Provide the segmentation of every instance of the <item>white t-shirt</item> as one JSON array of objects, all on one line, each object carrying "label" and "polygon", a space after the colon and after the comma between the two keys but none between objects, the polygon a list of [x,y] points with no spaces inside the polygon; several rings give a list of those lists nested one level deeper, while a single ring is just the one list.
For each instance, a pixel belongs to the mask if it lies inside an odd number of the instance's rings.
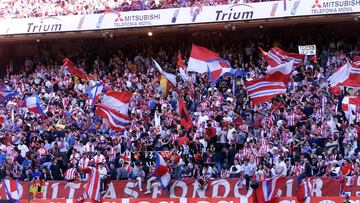
[{"label": "white t-shirt", "polygon": [[27,152],[29,152],[29,150],[27,146],[23,144],[24,145],[18,145],[17,149],[18,147],[18,151],[19,149],[21,151],[20,155],[23,157],[25,157]]},{"label": "white t-shirt", "polygon": [[281,161],[279,164],[279,171],[282,167],[283,169],[283,170],[280,175],[281,176],[286,176],[287,174],[287,167],[284,161]]},{"label": "white t-shirt", "polygon": [[98,172],[99,170],[100,178],[104,178],[107,174],[107,170],[106,167],[99,167]]},{"label": "white t-shirt", "polygon": [[205,125],[206,123],[209,119],[210,118],[206,115],[202,116],[201,114],[198,121],[199,125],[200,124],[203,122],[205,122]]}]

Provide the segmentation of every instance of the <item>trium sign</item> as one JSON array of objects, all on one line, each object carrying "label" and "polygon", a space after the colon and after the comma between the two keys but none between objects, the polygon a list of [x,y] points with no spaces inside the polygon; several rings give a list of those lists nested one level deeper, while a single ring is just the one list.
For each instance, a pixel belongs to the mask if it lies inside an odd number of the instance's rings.
[{"label": "trium sign", "polygon": [[62,21],[60,18],[52,17],[48,17],[37,20],[36,22],[31,22],[27,23],[27,33],[34,33],[51,32],[58,32],[62,31]]},{"label": "trium sign", "polygon": [[216,21],[228,21],[241,20],[245,20],[252,19],[254,14],[254,9],[252,6],[245,4],[238,4],[229,7],[223,10],[217,10],[216,13]]}]

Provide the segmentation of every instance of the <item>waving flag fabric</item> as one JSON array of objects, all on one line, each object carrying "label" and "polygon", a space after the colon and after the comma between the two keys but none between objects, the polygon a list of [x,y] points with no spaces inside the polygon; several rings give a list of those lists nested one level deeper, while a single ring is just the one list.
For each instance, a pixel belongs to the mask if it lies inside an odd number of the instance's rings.
[{"label": "waving flag fabric", "polygon": [[171,86],[171,83],[162,75],[159,76],[159,81],[162,93],[163,96],[166,97],[167,97]]},{"label": "waving flag fabric", "polygon": [[5,179],[3,180],[3,184],[4,186],[6,191],[7,199],[14,201],[19,202],[20,198],[20,195],[18,189],[18,181],[16,180]]},{"label": "waving flag fabric", "polygon": [[100,83],[96,83],[96,84],[88,88],[87,91],[88,96],[92,99],[92,105],[93,105],[99,100],[99,96],[100,97],[103,90],[103,85]]},{"label": "waving flag fabric", "polygon": [[40,99],[38,95],[33,95],[25,98],[22,106],[27,108],[30,112],[37,113],[44,115],[45,114],[41,106]]},{"label": "waving flag fabric", "polygon": [[96,104],[96,107],[95,114],[107,120],[110,128],[118,131],[122,131],[130,122],[130,117],[128,116],[128,112],[129,104],[131,97],[131,93],[129,92],[120,92],[108,91],[103,97],[101,104]]},{"label": "waving flag fabric", "polygon": [[268,67],[267,72],[266,79],[283,82],[286,84],[288,83],[291,74],[294,61],[290,61],[290,62],[283,63],[277,66],[273,67]]},{"label": "waving flag fabric", "polygon": [[4,86],[0,86],[0,100],[5,100],[10,99],[10,98],[15,96],[18,95],[18,91],[14,90],[10,90],[6,87]]},{"label": "waving flag fabric", "polygon": [[190,56],[187,69],[188,72],[206,73],[207,72],[209,73],[210,79],[213,84],[217,82],[224,74],[233,74],[235,73],[235,69],[231,68],[230,63],[226,60],[222,59],[218,54],[207,49],[203,47],[192,45],[191,55]]},{"label": "waving flag fabric", "polygon": [[188,62],[187,71],[190,72],[204,73],[208,72],[208,63],[212,61],[215,61],[222,60],[220,56],[216,53],[209,50],[203,47],[199,46],[197,46],[193,44],[189,60]]},{"label": "waving flag fabric", "polygon": [[179,72],[181,77],[184,81],[188,81],[189,80],[189,76],[188,75],[184,64],[182,58],[180,51],[178,53],[178,60],[177,65],[179,69]]},{"label": "waving flag fabric", "polygon": [[209,73],[210,80],[212,84],[214,84],[218,82],[223,75],[228,74],[235,74],[235,69],[231,68],[230,64],[228,61],[224,60],[219,60],[221,61],[216,61],[210,62],[208,63]]},{"label": "waving flag fabric", "polygon": [[80,78],[84,80],[88,80],[90,79],[88,75],[83,71],[81,70],[76,68],[71,60],[67,58],[64,59],[63,67],[67,67],[69,72],[75,76]]},{"label": "waving flag fabric", "polygon": [[339,86],[349,78],[350,72],[352,68],[350,63],[347,63],[337,69],[328,79],[328,83],[329,82],[331,87]]},{"label": "waving flag fabric", "polygon": [[282,94],[286,93],[287,89],[287,83],[288,83],[294,61],[292,61],[285,63],[281,64],[275,67],[270,67],[268,68],[266,77],[262,79],[258,79],[250,81],[245,82],[245,86],[248,94],[254,104],[256,104],[270,100],[274,97]]},{"label": "waving flag fabric", "polygon": [[287,87],[284,82],[270,81],[272,80],[263,79],[259,79],[257,80],[249,81],[245,82],[245,86],[248,94],[254,104],[256,104],[270,100],[274,97],[278,95],[280,95],[286,93],[287,89]]},{"label": "waving flag fabric", "polygon": [[128,115],[128,111],[130,100],[132,96],[133,95],[129,92],[123,92],[109,91],[104,94],[104,95],[101,102],[104,105],[124,115]]},{"label": "waving flag fabric", "polygon": [[193,126],[193,124],[190,116],[188,112],[184,103],[183,99],[180,99],[179,97],[179,111],[178,113],[180,117],[180,122],[181,126],[182,126],[187,130],[191,129]]},{"label": "waving flag fabric", "polygon": [[344,112],[346,117],[348,118],[351,123],[352,121],[352,117],[356,115],[357,112],[358,114],[360,107],[360,96],[346,96],[341,99],[339,99],[339,106],[338,104],[339,110]]},{"label": "waving flag fabric", "polygon": [[130,117],[124,115],[102,104],[97,104],[96,107],[95,114],[107,120],[108,123],[110,128],[118,131],[122,131],[130,122]]},{"label": "waving flag fabric", "polygon": [[347,70],[346,73],[348,73],[348,75],[347,79],[343,81],[340,85],[340,86],[344,86],[354,88],[360,88],[360,56],[356,56],[358,57],[355,57],[353,62],[351,63],[351,67],[348,66],[347,68],[351,70]]},{"label": "waving flag fabric", "polygon": [[164,78],[165,78],[175,87],[177,86],[176,83],[177,85],[176,80],[176,76],[174,74],[168,73],[162,70],[162,69],[158,63],[153,59],[153,61],[155,65],[155,66]]},{"label": "waving flag fabric", "polygon": [[288,63],[286,62],[294,61],[294,64],[292,65],[296,66],[300,65],[303,63],[304,57],[305,55],[286,52],[277,47],[270,49],[270,51],[269,52],[265,52],[263,49],[259,48],[265,59],[271,67],[275,67],[283,63]]},{"label": "waving flag fabric", "polygon": [[80,197],[79,201],[88,200],[97,201],[95,202],[100,202],[100,192],[101,188],[100,181],[100,174],[98,170],[96,168],[92,167],[88,167],[81,170],[83,172],[88,173],[88,179],[86,185],[85,190],[82,196],[83,197]]},{"label": "waving flag fabric", "polygon": [[170,183],[171,177],[169,171],[169,170],[165,161],[161,155],[157,152],[154,152],[156,156],[155,167],[155,169],[152,175],[153,176],[157,177],[157,178],[159,181],[162,188],[165,189]]}]

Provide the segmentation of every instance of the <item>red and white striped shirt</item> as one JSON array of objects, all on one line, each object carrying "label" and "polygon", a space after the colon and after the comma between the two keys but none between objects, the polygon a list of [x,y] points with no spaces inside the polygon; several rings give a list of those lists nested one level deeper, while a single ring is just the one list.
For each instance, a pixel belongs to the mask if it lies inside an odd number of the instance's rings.
[{"label": "red and white striped shirt", "polygon": [[288,127],[289,126],[295,126],[295,117],[296,117],[295,113],[290,113],[292,114],[287,114],[286,117]]},{"label": "red and white striped shirt", "polygon": [[79,165],[81,169],[85,168],[89,166],[90,159],[86,157],[82,157],[79,162]]},{"label": "red and white striped shirt", "polygon": [[174,144],[177,139],[178,139],[179,135],[177,134],[173,134],[170,139],[170,143]]},{"label": "red and white striped shirt", "polygon": [[71,180],[76,180],[78,176],[78,173],[76,168],[74,167],[72,168],[71,168],[66,171],[66,177],[65,175],[66,180],[70,181]]},{"label": "red and white striped shirt", "polygon": [[292,167],[293,176],[294,175],[298,176],[302,173],[302,169],[301,165],[296,165]]},{"label": "red and white striped shirt", "polygon": [[95,150],[94,144],[89,142],[88,142],[85,147],[85,150],[83,151],[88,152],[94,152]]},{"label": "red and white striped shirt", "polygon": [[42,147],[38,149],[37,152],[38,155],[40,159],[44,157],[42,156],[44,156],[48,154],[48,150],[46,148]]},{"label": "red and white striped shirt", "polygon": [[201,105],[201,110],[203,111],[207,110],[205,109],[210,106],[210,104],[207,100],[203,100],[203,102],[201,102],[200,107]]},{"label": "red and white striped shirt", "polygon": [[94,163],[96,164],[101,163],[105,163],[106,161],[105,156],[101,154],[99,155],[95,155],[93,159]]},{"label": "red and white striped shirt", "polygon": [[71,154],[70,158],[70,162],[75,165],[77,165],[80,159],[80,154],[78,153],[74,153],[76,154]]},{"label": "red and white striped shirt", "polygon": [[111,161],[113,161],[116,157],[116,155],[118,151],[118,147],[116,145],[115,147],[111,147],[109,153],[108,154],[110,162]]},{"label": "red and white striped shirt", "polygon": [[252,152],[251,148],[247,147],[246,146],[243,150],[243,157],[248,158],[249,158],[252,153]]}]

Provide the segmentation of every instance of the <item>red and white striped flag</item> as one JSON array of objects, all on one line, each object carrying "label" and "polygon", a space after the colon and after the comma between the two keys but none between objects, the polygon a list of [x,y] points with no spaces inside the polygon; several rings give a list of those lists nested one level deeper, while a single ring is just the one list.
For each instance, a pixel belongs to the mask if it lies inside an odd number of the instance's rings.
[{"label": "red and white striped flag", "polygon": [[289,62],[280,64],[274,67],[269,67],[266,77],[262,79],[257,79],[252,81],[248,81],[244,83],[248,94],[254,104],[260,103],[266,101],[267,101],[276,96],[286,93],[287,89],[286,83],[290,80],[289,79],[294,61]]},{"label": "red and white striped flag", "polygon": [[98,202],[100,202],[100,192],[101,188],[100,181],[100,175],[99,170],[93,167],[89,167],[81,170],[83,172],[88,173],[88,179],[86,185],[85,190],[83,194],[78,201],[90,200]]},{"label": "red and white striped flag", "polygon": [[184,81],[188,81],[190,79],[188,75],[184,64],[182,58],[180,51],[178,53],[178,60],[177,65],[179,69],[179,72],[181,77]]},{"label": "red and white striped flag", "polygon": [[101,102],[101,104],[97,104],[95,114],[107,120],[110,128],[116,130],[121,131],[130,123],[131,119],[128,115],[128,110],[131,97],[132,96],[130,92],[120,92],[108,91],[104,96]]},{"label": "red and white striped flag", "polygon": [[259,48],[265,59],[269,65],[269,66],[274,67],[278,66],[278,65],[292,61],[294,61],[294,64],[292,65],[297,66],[303,64],[304,57],[305,55],[286,52],[277,47],[270,49],[270,51],[268,52],[264,51],[263,49]]},{"label": "red and white striped flag", "polygon": [[18,182],[19,181],[15,180],[4,179],[3,182],[6,192],[7,197],[9,200],[16,201],[20,200],[20,195],[18,189]]},{"label": "red and white striped flag", "polygon": [[270,100],[274,97],[278,95],[285,94],[287,90],[287,86],[283,83],[285,82],[276,82],[269,80],[263,79],[259,79],[257,80],[256,80],[245,82],[245,86],[248,94],[254,104],[256,104]]},{"label": "red and white striped flag", "polygon": [[339,86],[343,86],[355,88],[360,88],[360,56],[356,56],[358,57],[355,57],[352,63],[348,62],[340,67],[328,78],[328,82],[329,82],[331,87]]}]

